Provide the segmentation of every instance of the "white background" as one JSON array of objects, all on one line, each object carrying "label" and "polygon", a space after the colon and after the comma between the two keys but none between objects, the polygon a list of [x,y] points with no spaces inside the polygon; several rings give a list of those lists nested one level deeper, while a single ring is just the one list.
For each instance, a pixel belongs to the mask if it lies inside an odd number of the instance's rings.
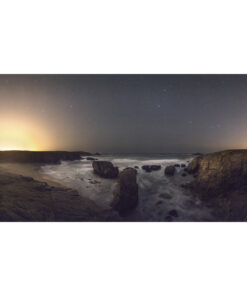
[{"label": "white background", "polygon": [[[246,1],[198,1],[184,0],[160,1],[108,0],[72,1],[45,1],[8,0],[0,2],[0,73],[246,73],[247,66],[246,29]],[[31,223],[27,224],[15,223],[1,223],[0,228],[0,294],[6,296],[24,296],[105,295],[109,296],[182,295],[194,296],[223,295],[246,295],[246,260],[247,244],[245,223],[124,223],[83,223],[79,224],[55,223]]]}]

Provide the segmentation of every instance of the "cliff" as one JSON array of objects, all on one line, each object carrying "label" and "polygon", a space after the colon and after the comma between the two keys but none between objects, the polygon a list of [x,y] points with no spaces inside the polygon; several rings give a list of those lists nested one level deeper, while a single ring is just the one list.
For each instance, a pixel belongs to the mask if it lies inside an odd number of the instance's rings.
[{"label": "cliff", "polygon": [[194,175],[194,181],[189,186],[190,189],[215,208],[215,212],[220,220],[235,221],[247,221],[247,150],[228,150],[196,157],[188,166],[188,172]]}]

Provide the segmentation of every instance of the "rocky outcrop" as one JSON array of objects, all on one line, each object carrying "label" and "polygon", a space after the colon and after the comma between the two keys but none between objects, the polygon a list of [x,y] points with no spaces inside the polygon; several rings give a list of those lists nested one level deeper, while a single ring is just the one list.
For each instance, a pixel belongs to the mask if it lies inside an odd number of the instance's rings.
[{"label": "rocky outcrop", "polygon": [[212,208],[216,218],[220,221],[247,221],[247,150],[229,150],[200,156],[192,160],[188,167],[188,172],[194,175],[195,179],[189,185],[189,189],[197,194],[207,203],[209,203]]},{"label": "rocky outcrop", "polygon": [[0,221],[13,221],[17,222],[21,221],[26,222],[30,221],[34,222],[59,221],[67,222],[78,221],[109,221],[118,220],[114,213],[108,209],[102,208],[97,205],[92,201],[79,195],[77,191],[67,188],[49,186],[47,183],[37,181],[32,178],[8,173],[4,172],[0,169]]},{"label": "rocky outcrop", "polygon": [[198,171],[200,162],[202,158],[201,156],[194,158],[188,165],[187,169],[185,170],[190,174],[194,174]]},{"label": "rocky outcrop", "polygon": [[120,173],[119,180],[116,189],[114,193],[114,198],[111,204],[112,207],[119,212],[124,212],[133,208],[138,204],[138,186],[136,178],[137,173],[135,169],[131,168],[127,168]]},{"label": "rocky outcrop", "polygon": [[119,173],[119,171],[117,167],[114,167],[112,163],[108,161],[93,161],[92,165],[94,170],[94,173],[100,176],[100,177],[107,178],[117,178]]},{"label": "rocky outcrop", "polygon": [[9,162],[14,163],[12,162],[21,163],[41,163],[58,164],[62,161],[69,161],[80,160],[82,156],[86,155],[90,155],[90,153],[84,152],[78,152],[56,151],[5,151],[0,151],[0,162]]},{"label": "rocky outcrop", "polygon": [[169,166],[166,167],[164,172],[166,176],[173,176],[175,174],[176,170],[175,166],[173,165]]},{"label": "rocky outcrop", "polygon": [[149,172],[156,171],[160,170],[161,169],[161,165],[145,165],[141,167],[143,168],[142,169],[149,173]]},{"label": "rocky outcrop", "polygon": [[209,196],[227,192],[238,189],[244,186],[247,186],[247,150],[229,150],[220,152],[209,154],[195,158],[188,166],[188,172],[195,175],[195,179],[193,183],[194,187],[199,190],[203,192],[203,195],[207,195]]}]

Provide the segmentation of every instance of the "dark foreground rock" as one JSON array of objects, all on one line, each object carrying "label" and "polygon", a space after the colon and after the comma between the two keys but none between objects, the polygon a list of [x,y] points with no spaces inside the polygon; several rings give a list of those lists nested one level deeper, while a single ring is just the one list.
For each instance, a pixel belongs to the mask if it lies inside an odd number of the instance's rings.
[{"label": "dark foreground rock", "polygon": [[94,170],[94,173],[100,176],[100,177],[107,178],[117,178],[119,173],[119,171],[117,167],[114,167],[112,163],[108,161],[93,161],[92,165]]},{"label": "dark foreground rock", "polygon": [[247,150],[228,150],[230,151],[225,151],[209,154],[195,158],[188,166],[188,172],[196,175],[195,180],[193,184],[198,190],[209,196],[221,193],[224,193],[241,188],[247,185]]},{"label": "dark foreground rock", "polygon": [[11,163],[15,162],[18,163],[41,163],[58,164],[62,161],[69,161],[80,160],[82,156],[89,155],[90,155],[90,153],[84,152],[78,152],[56,151],[5,151],[0,151],[0,163],[6,162]]},{"label": "dark foreground rock", "polygon": [[117,219],[114,214],[110,209],[101,208],[92,201],[86,198],[81,197],[75,190],[50,186],[43,182],[36,181],[31,178],[7,173],[0,170],[0,221],[16,221],[20,222],[31,221],[35,222],[56,221],[112,221]]},{"label": "dark foreground rock", "polygon": [[161,165],[145,165],[141,167],[143,168],[142,169],[149,173],[149,172],[156,171],[160,170],[161,169]]},{"label": "dark foreground rock", "polygon": [[138,204],[138,185],[136,179],[136,177],[137,173],[135,169],[131,168],[127,168],[120,173],[119,180],[116,189],[114,193],[114,198],[111,205],[114,209],[120,212],[124,212],[133,208]]},{"label": "dark foreground rock", "polygon": [[173,165],[169,166],[168,165],[165,169],[164,174],[165,172],[165,175],[169,176],[173,176],[175,174],[176,170],[175,166]]},{"label": "dark foreground rock", "polygon": [[192,161],[188,166],[188,172],[194,175],[195,179],[189,186],[190,189],[197,194],[212,207],[214,212],[219,219],[225,221],[247,221],[247,150],[229,150],[200,156],[192,160]]}]

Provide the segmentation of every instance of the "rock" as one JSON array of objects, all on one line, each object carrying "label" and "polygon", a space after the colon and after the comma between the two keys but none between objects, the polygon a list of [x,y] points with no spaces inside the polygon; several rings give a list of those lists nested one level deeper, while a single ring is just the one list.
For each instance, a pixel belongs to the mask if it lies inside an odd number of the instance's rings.
[{"label": "rock", "polygon": [[161,165],[146,165],[142,166],[142,169],[146,171],[147,172],[157,171],[161,169]]},{"label": "rock", "polygon": [[96,156],[100,156],[101,154],[98,152],[95,153]]},{"label": "rock", "polygon": [[180,165],[178,164],[173,165],[176,167],[180,167]]},{"label": "rock", "polygon": [[151,170],[153,171],[157,171],[161,169],[161,165],[151,165]]},{"label": "rock", "polygon": [[200,156],[195,158],[188,164],[187,171],[190,174],[195,174],[199,168],[199,164],[202,158],[202,156]]},{"label": "rock", "polygon": [[134,166],[135,169],[139,169],[139,167],[138,166]]},{"label": "rock", "polygon": [[201,198],[204,203],[212,209],[213,213],[213,221],[247,221],[247,150],[228,150],[200,156],[192,160],[192,161],[189,165],[195,179],[190,184],[190,190]]},{"label": "rock", "polygon": [[93,161],[92,165],[94,170],[94,173],[100,176],[100,177],[107,178],[117,178],[119,173],[119,171],[117,167],[114,167],[112,163],[108,161]]},{"label": "rock", "polygon": [[142,169],[149,173],[150,172],[152,171],[150,166],[146,165],[145,165],[141,167],[143,168]]},{"label": "rock", "polygon": [[173,217],[178,217],[178,214],[176,210],[171,210],[171,212],[170,210],[168,214]]},{"label": "rock", "polygon": [[188,167],[190,173],[196,174],[195,180],[193,181],[193,185],[196,190],[203,194],[203,196],[212,197],[221,193],[227,193],[234,190],[238,189],[247,185],[247,150],[229,150],[200,156],[192,160]]},{"label": "rock", "polygon": [[166,193],[162,193],[158,196],[165,199],[172,199],[172,196],[170,194]]},{"label": "rock", "polygon": [[166,167],[164,172],[165,174],[165,175],[169,176],[173,176],[174,175],[176,170],[175,167],[176,166],[171,165]]},{"label": "rock", "polygon": [[114,198],[111,204],[112,208],[116,210],[121,213],[131,209],[137,206],[138,202],[138,185],[136,179],[136,177],[137,173],[135,169],[131,168],[127,168],[121,172],[119,176],[119,180],[115,191],[114,194]]}]

